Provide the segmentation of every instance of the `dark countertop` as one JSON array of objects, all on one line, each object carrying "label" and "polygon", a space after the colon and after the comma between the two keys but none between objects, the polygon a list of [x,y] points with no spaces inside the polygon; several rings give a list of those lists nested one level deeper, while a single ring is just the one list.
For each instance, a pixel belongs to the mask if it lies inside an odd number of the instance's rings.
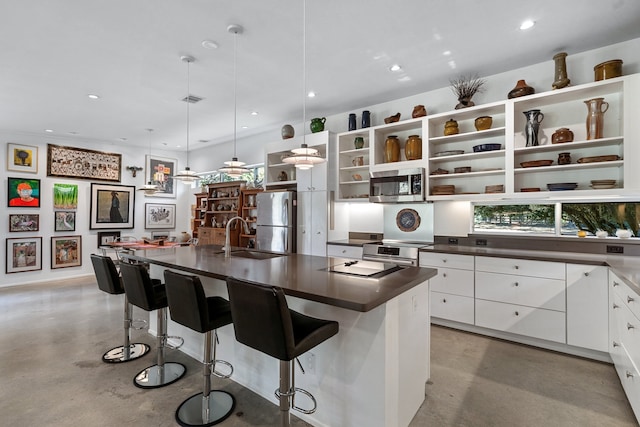
[{"label": "dark countertop", "polygon": [[195,274],[223,280],[230,276],[267,285],[282,287],[287,295],[361,312],[369,311],[429,279],[437,275],[437,270],[432,268],[408,267],[379,278],[366,278],[328,272],[323,269],[349,260],[338,258],[331,258],[296,254],[260,260],[235,257],[225,258],[224,253],[220,253],[221,247],[216,245],[180,247],[174,249],[142,250],[123,256],[139,261],[146,262]]},{"label": "dark countertop", "polygon": [[616,255],[593,254],[576,252],[562,251],[522,250],[477,247],[460,245],[449,245],[437,244],[431,247],[421,249],[421,252],[444,253],[466,255],[524,259],[533,260],[607,266],[611,268],[620,278],[636,292],[640,295],[640,257]]}]

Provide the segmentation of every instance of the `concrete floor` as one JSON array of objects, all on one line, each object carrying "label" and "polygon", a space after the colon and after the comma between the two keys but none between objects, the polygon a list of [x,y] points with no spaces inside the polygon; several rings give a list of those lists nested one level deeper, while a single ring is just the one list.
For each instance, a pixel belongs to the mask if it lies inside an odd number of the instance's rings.
[{"label": "concrete floor", "polygon": [[[60,282],[0,288],[0,426],[175,426],[174,411],[181,400],[198,392],[201,386],[201,364],[178,351],[168,351],[167,360],[184,363],[189,371],[184,378],[169,387],[153,390],[142,390],[132,385],[132,377],[143,368],[154,363],[154,353],[125,364],[111,365],[101,362],[103,352],[121,343],[122,297],[108,295],[99,291],[92,276]],[[432,327],[432,378],[426,388],[426,400],[410,426],[638,426],[612,366],[605,364],[439,327]],[[237,403],[234,415],[219,425],[230,426],[278,426],[279,414],[275,404],[230,381],[215,378],[212,384],[235,395]],[[155,340],[144,331],[132,331],[133,341],[145,342],[153,347]],[[144,318],[147,312],[135,308],[133,317]],[[294,418],[294,426],[308,426],[303,422]],[[319,401],[319,411],[331,411]],[[363,426],[330,426],[335,427],[367,427]]]}]

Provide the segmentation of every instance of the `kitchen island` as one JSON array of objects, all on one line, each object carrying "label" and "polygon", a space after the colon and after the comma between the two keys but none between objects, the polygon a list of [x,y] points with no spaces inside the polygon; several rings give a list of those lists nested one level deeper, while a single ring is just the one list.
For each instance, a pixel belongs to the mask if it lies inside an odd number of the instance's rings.
[{"label": "kitchen island", "polygon": [[[282,287],[291,308],[308,315],[338,321],[341,329],[336,336],[302,356],[301,361],[307,373],[296,375],[296,385],[310,391],[318,399],[318,411],[313,415],[293,414],[316,426],[373,426],[398,427],[407,426],[424,400],[426,382],[429,376],[429,279],[437,274],[437,269],[410,267],[375,277],[364,277],[328,272],[329,268],[349,260],[295,254],[258,259],[259,252],[239,252],[226,259],[219,246],[203,246],[158,250],[138,251],[126,258],[149,263],[152,277],[161,279],[165,269],[199,275],[208,295],[227,296],[225,279],[229,276],[264,284]],[[278,361],[236,342],[232,326],[219,329],[218,357],[234,364],[233,380],[276,403],[273,393],[278,384]],[[168,333],[185,338],[184,352],[199,360],[202,354],[203,336],[170,321]],[[296,404],[305,407],[302,396]],[[150,321],[150,330],[154,330],[154,322]]]}]

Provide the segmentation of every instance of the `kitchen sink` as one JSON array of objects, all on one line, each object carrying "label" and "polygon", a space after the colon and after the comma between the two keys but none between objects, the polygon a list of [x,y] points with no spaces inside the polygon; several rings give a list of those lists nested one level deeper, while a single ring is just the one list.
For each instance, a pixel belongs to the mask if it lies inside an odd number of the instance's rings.
[{"label": "kitchen sink", "polygon": [[286,254],[279,253],[267,252],[252,250],[237,250],[231,252],[231,257],[240,257],[259,260],[276,258],[277,257],[286,256]]}]

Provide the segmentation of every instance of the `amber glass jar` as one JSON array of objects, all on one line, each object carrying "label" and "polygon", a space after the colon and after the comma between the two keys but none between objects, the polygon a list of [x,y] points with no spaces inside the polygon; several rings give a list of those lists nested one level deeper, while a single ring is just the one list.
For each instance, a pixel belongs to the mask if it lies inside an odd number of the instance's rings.
[{"label": "amber glass jar", "polygon": [[406,160],[416,160],[422,158],[422,139],[417,135],[410,135],[407,140],[405,146],[405,154]]},{"label": "amber glass jar", "polygon": [[385,142],[385,151],[384,149],[385,161],[387,163],[394,162],[398,162],[400,159],[400,143],[396,135],[389,135]]}]

